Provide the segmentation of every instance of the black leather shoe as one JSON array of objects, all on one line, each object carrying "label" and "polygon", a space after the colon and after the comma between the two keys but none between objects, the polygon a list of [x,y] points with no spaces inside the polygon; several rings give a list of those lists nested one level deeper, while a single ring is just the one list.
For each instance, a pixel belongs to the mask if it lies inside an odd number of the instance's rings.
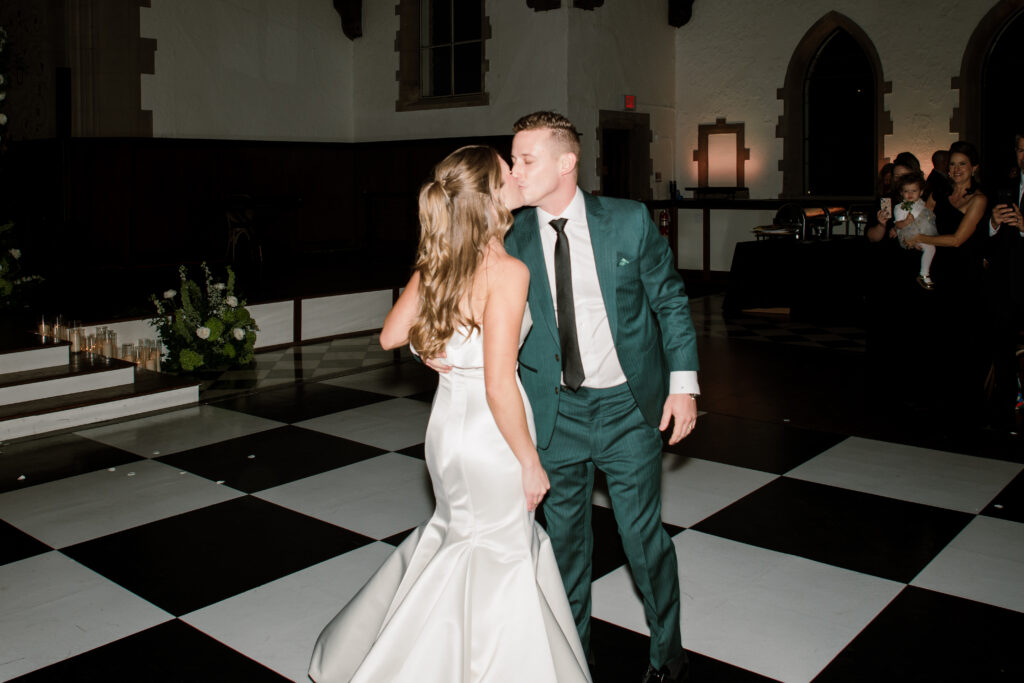
[{"label": "black leather shoe", "polygon": [[689,660],[685,651],[680,655],[659,669],[655,669],[653,665],[649,665],[641,683],[682,683],[689,680]]}]

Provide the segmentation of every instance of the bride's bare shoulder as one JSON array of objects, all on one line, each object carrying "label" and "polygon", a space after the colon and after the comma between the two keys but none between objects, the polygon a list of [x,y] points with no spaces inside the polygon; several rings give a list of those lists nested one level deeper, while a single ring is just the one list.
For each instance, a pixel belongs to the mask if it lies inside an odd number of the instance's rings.
[{"label": "bride's bare shoulder", "polygon": [[528,285],[530,277],[528,267],[521,261],[505,253],[492,254],[488,260],[488,280],[491,286],[505,286],[510,285],[519,287]]},{"label": "bride's bare shoulder", "polygon": [[488,281],[500,280],[507,278],[517,283],[524,281],[528,283],[530,278],[528,267],[520,260],[510,255],[502,249],[501,250],[491,249],[485,255],[482,266],[488,273]]}]

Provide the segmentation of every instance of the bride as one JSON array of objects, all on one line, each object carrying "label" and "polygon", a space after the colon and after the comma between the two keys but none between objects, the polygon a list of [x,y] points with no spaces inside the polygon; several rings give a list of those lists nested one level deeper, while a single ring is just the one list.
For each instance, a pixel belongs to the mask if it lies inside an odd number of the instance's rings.
[{"label": "bride", "polygon": [[514,221],[510,212],[524,203],[506,162],[491,147],[467,146],[454,152],[436,166],[433,180],[424,185],[419,195],[420,241],[414,274],[386,320],[379,339],[386,350],[408,343],[425,358],[445,356],[453,370],[441,374],[426,433],[425,453],[437,506],[431,518],[409,535],[361,590],[323,630],[314,648],[309,675],[317,683],[398,681],[450,683],[526,681],[533,683],[591,681],[548,537],[532,518],[550,485],[536,450],[532,413],[516,373],[518,350],[531,326],[526,304],[529,275],[526,265],[506,254],[502,239]]}]

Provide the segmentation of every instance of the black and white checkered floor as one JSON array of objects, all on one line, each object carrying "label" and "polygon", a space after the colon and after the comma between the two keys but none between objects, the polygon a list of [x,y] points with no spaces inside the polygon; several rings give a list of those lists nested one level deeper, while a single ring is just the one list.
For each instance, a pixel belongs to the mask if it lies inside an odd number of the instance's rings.
[{"label": "black and white checkered floor", "polygon": [[[433,509],[422,446],[435,377],[413,362],[323,380],[292,383],[195,407],[2,446],[0,456],[0,681],[305,681],[309,653],[317,633],[409,531]],[[692,437],[665,452],[663,518],[678,551],[681,584],[684,644],[693,654],[693,681],[1024,681],[1024,457],[1017,441],[975,447],[971,438],[923,447],[912,437],[883,440],[823,427],[812,417],[828,411],[811,387],[849,371],[850,355],[825,349],[778,354],[779,347],[704,336],[701,340],[705,413]],[[646,663],[646,629],[605,494],[595,492],[594,633],[598,681],[638,682]],[[746,362],[765,369],[767,385],[751,377],[739,388],[733,374]]]}]

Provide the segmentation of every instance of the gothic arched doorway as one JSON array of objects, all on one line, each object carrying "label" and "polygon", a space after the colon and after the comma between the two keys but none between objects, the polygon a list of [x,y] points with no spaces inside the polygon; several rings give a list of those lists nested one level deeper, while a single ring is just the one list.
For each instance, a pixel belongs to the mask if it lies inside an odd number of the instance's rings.
[{"label": "gothic arched doorway", "polygon": [[873,76],[868,58],[854,39],[845,30],[837,29],[824,42],[812,62],[805,79],[803,153],[805,169],[804,194],[824,196],[861,196],[873,194],[876,159],[874,147],[876,128],[872,115],[875,109]]},{"label": "gothic arched doorway", "polygon": [[1024,55],[1019,47],[1024,44],[1024,9],[1009,21],[998,35],[984,63],[981,81],[981,125],[979,142],[982,162],[982,176],[986,184],[991,187],[1002,183],[1009,169],[1016,167],[1015,146],[1015,134],[1024,134],[1024,120],[1020,117],[1024,108],[1024,91],[1020,87],[1021,76],[1024,72]]},{"label": "gothic arched doorway", "polygon": [[880,60],[872,42],[857,24],[838,12],[829,12],[809,29],[795,49],[787,70],[785,85],[778,93],[785,106],[776,134],[784,139],[784,154],[779,166],[783,173],[783,197],[819,195],[869,196],[873,194],[875,175],[882,161],[884,135],[892,133],[892,121],[883,107],[883,97],[892,85],[884,81]]},{"label": "gothic arched doorway", "polygon": [[[1021,72],[1019,48],[1021,37],[1024,0],[999,0],[978,23],[964,50],[959,75],[952,79],[951,87],[959,93],[959,106],[954,109],[949,131],[958,134],[959,139],[970,141],[978,145],[981,156],[983,178],[998,181],[1008,165],[1012,165],[1013,131],[1006,132],[1000,120],[1021,110],[1020,97],[1019,81]],[[1016,74],[1000,84],[999,79],[1012,70],[1014,61],[1018,64]]]}]

